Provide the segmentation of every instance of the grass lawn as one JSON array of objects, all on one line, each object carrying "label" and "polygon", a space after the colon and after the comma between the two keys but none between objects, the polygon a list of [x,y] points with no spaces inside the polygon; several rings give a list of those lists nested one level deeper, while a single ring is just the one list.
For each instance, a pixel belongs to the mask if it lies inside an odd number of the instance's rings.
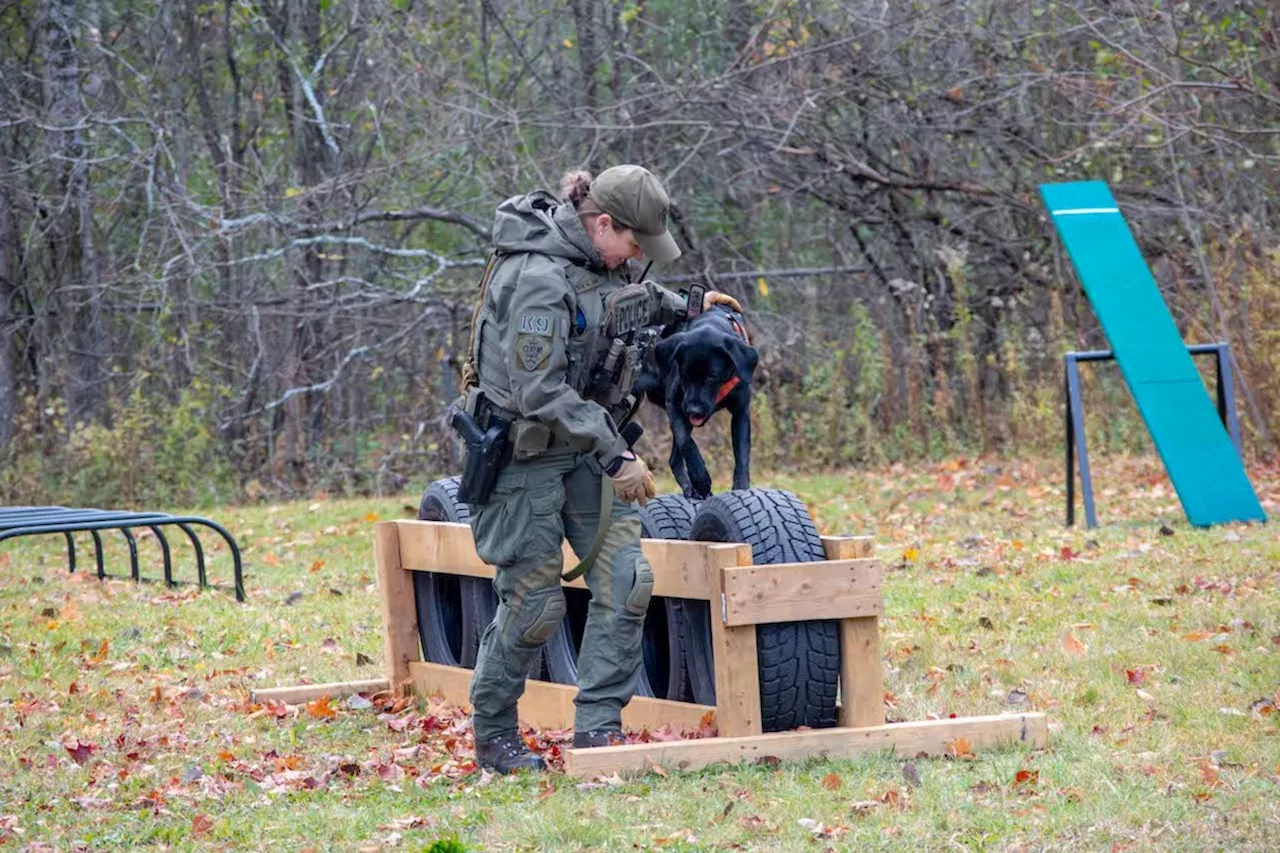
[{"label": "grass lawn", "polygon": [[[1154,459],[1095,459],[1101,528],[1064,530],[1061,461],[975,460],[818,476],[758,475],[758,484],[790,488],[805,499],[824,533],[873,533],[887,570],[883,644],[889,719],[1041,710],[1052,720],[1048,750],[1011,749],[912,764],[887,756],[775,766],[736,766],[581,784],[559,775],[508,780],[474,772],[465,715],[432,703],[397,711],[321,703],[295,708],[257,708],[247,702],[250,687],[380,677],[382,652],[370,524],[406,515],[418,497],[225,508],[208,513],[235,532],[246,552],[248,604],[237,605],[229,594],[69,575],[60,538],[0,546],[0,849],[105,849],[418,850],[453,834],[470,850],[1280,850],[1280,588],[1280,525],[1191,529]],[[1252,469],[1269,514],[1280,513],[1280,471]],[[127,555],[119,535],[109,535],[108,571],[127,573]],[[144,575],[160,576],[158,545],[143,539]],[[194,578],[191,550],[175,543],[176,574]],[[226,549],[214,552],[210,577],[230,580]]]}]

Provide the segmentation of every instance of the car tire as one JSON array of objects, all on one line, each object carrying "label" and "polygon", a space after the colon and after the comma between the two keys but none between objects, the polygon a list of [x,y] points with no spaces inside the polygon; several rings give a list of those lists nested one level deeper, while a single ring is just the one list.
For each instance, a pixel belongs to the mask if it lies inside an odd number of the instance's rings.
[{"label": "car tire", "polygon": [[[757,625],[757,640],[762,729],[767,732],[789,730],[803,725],[813,728],[834,727],[840,659],[838,623],[832,619]],[[792,492],[759,488],[722,493],[702,502],[692,524],[691,538],[696,541],[741,542],[752,545],[754,565],[825,560],[825,553],[818,531],[802,502]],[[696,702],[715,705],[709,603],[700,601],[696,607],[686,608],[689,667]]]}]

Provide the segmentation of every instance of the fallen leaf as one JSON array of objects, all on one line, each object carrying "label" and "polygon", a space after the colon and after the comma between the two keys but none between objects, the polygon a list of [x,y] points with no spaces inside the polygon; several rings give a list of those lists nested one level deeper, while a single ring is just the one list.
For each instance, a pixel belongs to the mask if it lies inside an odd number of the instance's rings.
[{"label": "fallen leaf", "polygon": [[367,523],[374,523],[379,521],[380,516],[375,512],[368,512],[364,517],[364,521]]},{"label": "fallen leaf", "polygon": [[906,805],[906,799],[902,793],[895,789],[890,789],[879,797],[879,801],[895,809],[900,810],[905,809]]},{"label": "fallen leaf", "polygon": [[821,781],[822,787],[830,791],[837,791],[841,786],[841,777],[837,774],[833,772],[825,775]]},{"label": "fallen leaf", "polygon": [[264,557],[264,561],[269,565],[273,567],[278,567],[280,564],[280,558],[273,552],[268,552]]},{"label": "fallen leaf", "polygon": [[916,787],[920,786],[921,780],[917,767],[913,762],[907,761],[902,768],[902,775],[909,785]]},{"label": "fallen leaf", "polygon": [[322,559],[317,559],[309,566],[309,572],[314,573],[320,571],[324,566],[326,562]]},{"label": "fallen leaf", "polygon": [[1062,647],[1065,654],[1070,657],[1076,657],[1083,656],[1087,651],[1087,646],[1076,637],[1072,631],[1068,631],[1062,642]]},{"label": "fallen leaf", "polygon": [[963,736],[959,736],[948,743],[948,752],[957,759],[969,757],[973,757],[971,741]]},{"label": "fallen leaf", "polygon": [[1222,785],[1218,771],[1211,763],[1202,760],[1199,764],[1199,768],[1201,780],[1207,787],[1212,788]]},{"label": "fallen leaf", "polygon": [[855,814],[863,814],[872,811],[880,806],[881,802],[877,800],[869,800],[865,801],[857,801],[851,804],[851,811]]},{"label": "fallen leaf", "polygon": [[205,835],[213,828],[213,821],[209,816],[202,814],[198,814],[193,818],[192,825],[192,835],[198,838]]},{"label": "fallen leaf", "polygon": [[1146,676],[1144,671],[1140,669],[1132,670],[1126,669],[1125,672],[1128,683],[1134,685],[1143,684],[1146,680]]},{"label": "fallen leaf", "polygon": [[430,829],[435,827],[437,823],[436,817],[430,816],[415,816],[405,818],[395,819],[388,824],[378,828],[386,830],[402,831],[412,829]]},{"label": "fallen leaf", "polygon": [[306,712],[311,716],[320,719],[331,719],[336,717],[336,710],[330,705],[331,699],[326,695],[306,704]]},{"label": "fallen leaf", "polygon": [[109,642],[107,639],[103,639],[100,644],[97,652],[89,660],[89,664],[100,664],[106,660],[109,650]]},{"label": "fallen leaf", "polygon": [[1154,703],[1156,700],[1154,696],[1146,691],[1139,688],[1134,691],[1137,697],[1149,703]]},{"label": "fallen leaf", "polygon": [[67,735],[62,738],[61,743],[64,748],[77,764],[83,765],[85,762],[98,747],[94,744],[81,742],[75,735]]},{"label": "fallen leaf", "polygon": [[358,694],[352,694],[345,699],[344,704],[348,710],[368,710],[374,707],[373,703],[369,700]]},{"label": "fallen leaf", "polygon": [[[82,797],[72,798],[72,802],[86,809],[103,808],[112,804],[112,800],[108,798],[98,798],[87,796]],[[3,839],[3,835],[0,835],[0,839]]]},{"label": "fallen leaf", "polygon": [[919,556],[919,552],[918,548],[910,547],[903,552],[903,561],[910,562],[917,560]]}]

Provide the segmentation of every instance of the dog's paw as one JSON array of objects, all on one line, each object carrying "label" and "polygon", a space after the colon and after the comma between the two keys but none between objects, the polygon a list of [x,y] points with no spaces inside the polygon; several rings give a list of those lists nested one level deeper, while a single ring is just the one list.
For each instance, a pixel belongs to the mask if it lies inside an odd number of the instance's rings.
[{"label": "dog's paw", "polygon": [[712,485],[710,477],[703,478],[695,477],[691,477],[691,486],[685,490],[686,496],[693,500],[703,500],[712,496]]},{"label": "dog's paw", "polygon": [[749,478],[734,478],[732,489],[735,490],[748,490],[751,488]]}]

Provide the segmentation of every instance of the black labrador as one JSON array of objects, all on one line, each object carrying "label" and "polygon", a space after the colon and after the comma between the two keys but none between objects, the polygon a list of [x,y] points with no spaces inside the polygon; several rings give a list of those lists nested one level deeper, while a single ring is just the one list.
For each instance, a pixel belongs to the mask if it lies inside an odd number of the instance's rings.
[{"label": "black labrador", "polygon": [[687,497],[700,500],[711,496],[711,478],[692,435],[692,428],[702,426],[720,408],[731,411],[731,431],[734,456],[733,489],[750,489],[750,417],[751,381],[758,362],[758,350],[750,344],[740,315],[723,305],[717,305],[681,324],[654,348],[652,361],[647,364],[633,390],[646,396],[654,404],[665,409],[672,429],[673,444],[670,459],[671,471]]}]

